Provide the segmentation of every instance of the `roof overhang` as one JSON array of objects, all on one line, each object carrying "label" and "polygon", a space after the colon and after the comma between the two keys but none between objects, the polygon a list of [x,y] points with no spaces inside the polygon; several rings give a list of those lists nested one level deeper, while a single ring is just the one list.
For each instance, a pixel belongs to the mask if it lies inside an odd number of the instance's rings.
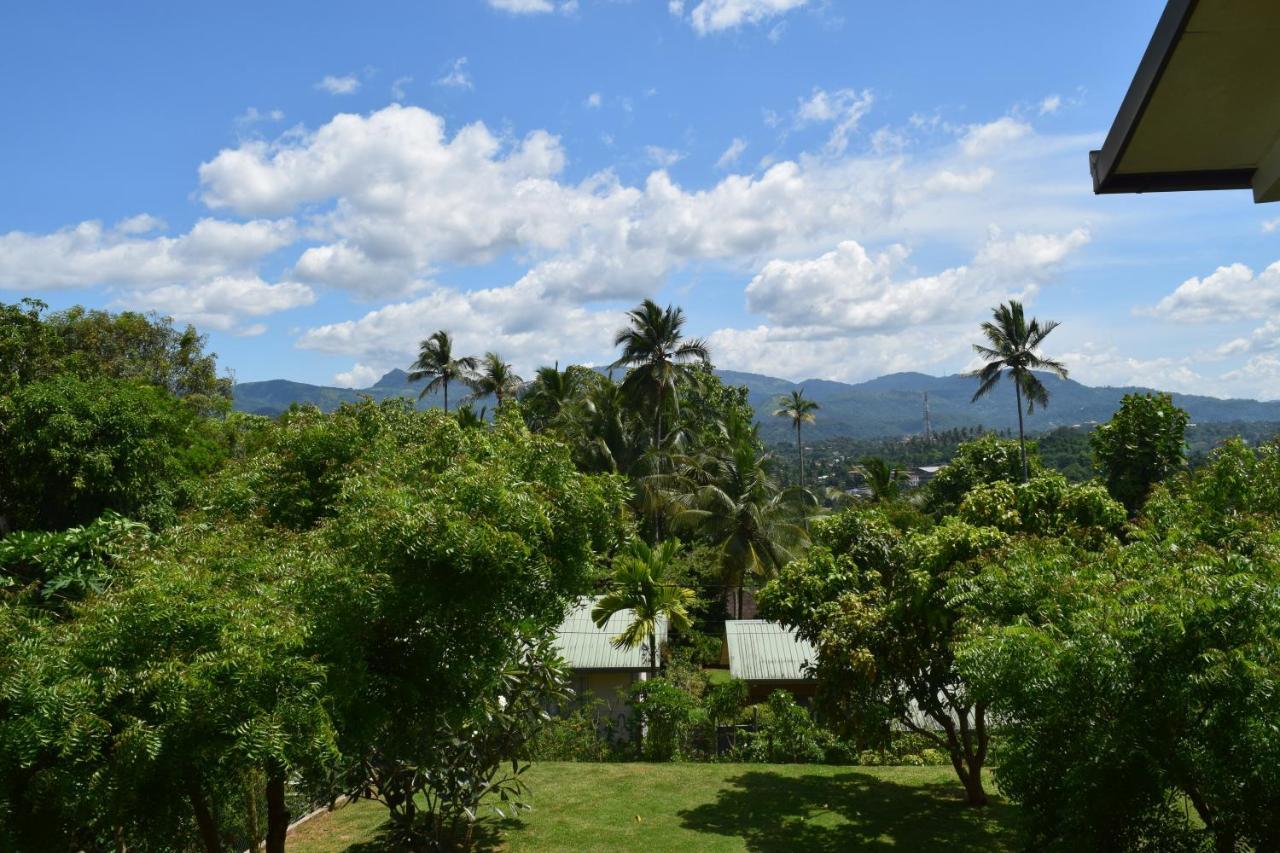
[{"label": "roof overhang", "polygon": [[1280,200],[1280,30],[1280,3],[1275,0],[1169,0],[1101,150],[1089,153],[1095,193],[1130,193],[1195,190],[1252,189],[1256,202]]}]

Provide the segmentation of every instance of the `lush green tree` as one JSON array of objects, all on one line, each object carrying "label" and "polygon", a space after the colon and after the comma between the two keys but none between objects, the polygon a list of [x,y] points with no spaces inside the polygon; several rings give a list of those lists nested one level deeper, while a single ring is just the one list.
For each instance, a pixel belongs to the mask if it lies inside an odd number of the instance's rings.
[{"label": "lush green tree", "polygon": [[1195,809],[1216,850],[1273,849],[1280,843],[1280,713],[1273,699],[1280,684],[1280,552],[1277,548],[1280,460],[1272,447],[1256,454],[1239,444],[1225,448],[1206,470],[1154,493],[1151,510],[1124,547],[1084,548],[1070,537],[1022,540],[986,563],[961,597],[972,601],[975,627],[958,655],[962,673],[1003,719],[999,779],[1002,791],[1026,809],[1037,847],[1072,849],[1201,849],[1183,811],[1185,802]]},{"label": "lush green tree", "polygon": [[86,380],[100,377],[149,384],[183,400],[201,415],[228,411],[231,401],[231,379],[217,376],[216,355],[205,353],[206,338],[190,326],[177,330],[169,318],[134,312],[111,313],[77,307],[45,315],[46,305],[36,300],[24,300],[21,306],[0,304],[0,364],[4,365],[0,391],[5,391],[5,381],[12,387],[69,373]]},{"label": "lush green tree", "polygon": [[628,325],[616,333],[613,344],[623,349],[613,367],[629,367],[621,389],[636,401],[643,401],[651,407],[653,422],[652,447],[662,447],[664,440],[664,414],[669,406],[679,416],[679,398],[677,388],[681,378],[688,376],[695,365],[708,363],[709,359],[708,349],[702,340],[684,338],[683,329],[686,319],[682,309],[670,306],[663,308],[648,298],[628,313]]},{"label": "lush green tree", "polygon": [[623,611],[632,611],[633,619],[613,641],[618,648],[636,648],[647,643],[651,676],[657,676],[659,655],[657,633],[660,622],[665,618],[674,630],[688,630],[691,626],[688,610],[694,599],[693,591],[672,582],[673,570],[682,546],[679,540],[672,538],[652,547],[641,540],[633,541],[615,557],[609,591],[598,599],[590,616],[597,626],[603,628],[614,615]]},{"label": "lush green tree", "polygon": [[49,361],[49,351],[54,342],[47,326],[42,321],[42,315],[48,304],[34,299],[24,299],[18,304],[0,303],[0,394],[8,393],[14,388],[35,378]]},{"label": "lush green tree", "polygon": [[408,374],[408,381],[412,383],[426,379],[430,380],[423,388],[419,395],[419,399],[438,390],[443,392],[443,406],[446,413],[449,408],[448,396],[449,384],[455,381],[467,382],[479,365],[478,360],[472,356],[455,357],[453,353],[453,339],[448,331],[439,330],[420,342],[419,353]]},{"label": "lush green tree", "polygon": [[1186,446],[1185,433],[1189,418],[1187,413],[1174,405],[1169,394],[1127,394],[1110,421],[1097,427],[1089,437],[1095,465],[1102,474],[1109,492],[1127,507],[1132,515],[1138,512],[1152,487],[1186,465]]},{"label": "lush green tree", "polygon": [[302,531],[316,552],[329,555],[344,572],[342,592],[308,591],[308,607],[319,610],[311,636],[313,655],[329,664],[328,682],[342,753],[350,762],[343,778],[353,791],[362,790],[370,760],[392,767],[429,768],[449,752],[441,738],[496,694],[504,666],[517,652],[521,635],[550,633],[560,622],[568,605],[591,588],[604,559],[629,533],[623,511],[625,486],[619,479],[578,473],[565,446],[553,436],[531,434],[516,411],[501,412],[490,429],[466,429],[440,410],[416,412],[400,401],[348,406],[329,416],[312,409],[290,413],[260,453],[218,475],[207,503],[217,517],[258,517],[282,530]]},{"label": "lush green tree", "polygon": [[1006,374],[1015,386],[1019,424],[1019,440],[1022,450],[1022,480],[1029,480],[1031,476],[1027,457],[1023,416],[1023,396],[1027,398],[1027,413],[1032,414],[1036,405],[1048,406],[1049,392],[1034,371],[1049,372],[1063,379],[1067,378],[1068,371],[1061,363],[1041,356],[1039,350],[1045,339],[1059,324],[1053,321],[1042,324],[1036,319],[1026,320],[1022,304],[1016,300],[993,308],[993,320],[981,324],[988,345],[976,344],[973,350],[986,361],[984,367],[970,374],[981,381],[973,397],[975,401],[991,392]]},{"label": "lush green tree", "polygon": [[1027,467],[1022,464],[1022,444],[988,433],[958,446],[951,460],[926,486],[926,507],[939,516],[954,512],[969,493],[978,485],[1003,481],[1012,483],[1021,480],[1024,470],[1028,470],[1034,478],[1043,470],[1034,443],[1026,447]]},{"label": "lush green tree", "polygon": [[518,393],[523,380],[501,356],[491,350],[481,358],[476,369],[469,378],[468,383],[473,392],[469,399],[474,400],[489,396],[496,397],[496,408],[501,409],[505,401]]},{"label": "lush green tree", "polygon": [[882,510],[883,505],[857,507],[813,522],[814,545],[804,558],[790,562],[760,595],[762,616],[790,625],[818,648],[818,699],[830,718],[865,740],[881,737],[890,724],[910,729],[933,742],[949,755],[971,805],[983,805],[987,798],[982,778],[990,744],[991,697],[973,693],[956,664],[956,649],[966,637],[968,606],[980,607],[982,597],[961,594],[984,560],[1017,537],[1061,536],[1100,548],[1114,546],[1125,519],[1124,509],[1096,485],[1070,485],[1059,474],[1017,484],[998,479],[976,486],[955,516],[947,516],[935,527],[902,529]]},{"label": "lush green tree", "polygon": [[948,584],[970,559],[1003,543],[1007,537],[998,531],[949,520],[927,533],[904,537],[874,510],[851,510],[813,522],[815,545],[805,557],[786,565],[778,579],[767,585],[760,595],[761,615],[790,626],[818,648],[817,674],[820,705],[848,734],[871,740],[882,736],[892,722],[931,740],[949,755],[971,806],[984,806],[988,799],[982,779],[989,743],[986,704],[973,701],[955,670],[953,651],[959,615],[946,594]]},{"label": "lush green tree", "polygon": [[817,402],[804,397],[804,390],[794,390],[787,396],[779,397],[773,412],[774,417],[783,417],[790,420],[796,433],[796,440],[799,480],[799,486],[804,487],[804,456],[802,438],[802,426],[806,423],[814,423],[816,419],[815,412],[821,408]]},{"label": "lush green tree", "polygon": [[64,374],[22,385],[0,399],[0,530],[5,520],[14,529],[59,529],[87,523],[109,510],[157,524],[172,521],[176,509],[184,503],[193,479],[210,471],[220,462],[223,451],[216,428],[179,400],[158,387],[103,378],[83,379]]},{"label": "lush green tree", "polygon": [[[198,526],[173,532],[159,545],[115,557],[111,584],[73,606],[72,618],[50,618],[47,610],[0,605],[0,631],[6,650],[0,660],[0,847],[25,850],[163,850],[199,848],[212,852],[263,840],[246,836],[245,797],[265,802],[267,851],[281,853],[289,817],[284,792],[307,777],[321,783],[338,758],[323,665],[307,649],[311,623],[292,589],[313,587],[333,592],[330,560],[300,550],[294,536],[262,535],[250,527],[226,526],[215,532]],[[247,790],[246,779],[261,780]]]},{"label": "lush green tree", "polygon": [[855,471],[862,476],[865,484],[871,493],[871,499],[876,502],[895,500],[900,494],[902,485],[908,478],[905,471],[892,467],[881,457],[865,456]]},{"label": "lush green tree", "polygon": [[538,639],[523,638],[512,659],[501,667],[501,676],[483,698],[456,714],[443,717],[433,738],[440,748],[427,764],[387,760],[378,754],[366,762],[366,781],[359,794],[386,804],[391,814],[389,840],[405,850],[468,850],[476,843],[476,824],[487,812],[509,819],[530,808],[524,775],[529,763],[516,760],[550,716],[546,709],[569,700],[567,667],[555,654],[551,636],[545,635]]}]

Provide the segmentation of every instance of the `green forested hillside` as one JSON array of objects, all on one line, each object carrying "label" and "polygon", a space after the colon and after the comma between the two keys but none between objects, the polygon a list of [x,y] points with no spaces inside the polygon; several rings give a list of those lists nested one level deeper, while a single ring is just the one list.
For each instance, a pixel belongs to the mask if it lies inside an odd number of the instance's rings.
[{"label": "green forested hillside", "polygon": [[[805,429],[806,438],[813,441],[833,438],[874,439],[920,434],[923,430],[924,397],[927,392],[933,431],[981,427],[1001,431],[1017,427],[1012,387],[1002,388],[975,403],[970,401],[977,382],[963,375],[935,377],[920,373],[895,373],[857,384],[815,379],[797,383],[758,374],[721,370],[716,372],[726,384],[745,386],[767,443],[794,440],[786,421],[771,416],[777,397],[798,388],[821,405],[816,422]],[[417,397],[418,387],[408,383],[405,371],[393,370],[368,389],[343,389],[281,380],[241,383],[235,387],[235,408],[241,411],[274,415],[287,409],[292,403],[312,403],[327,411],[366,395],[378,400],[396,396]],[[1127,387],[1090,387],[1077,382],[1045,376],[1052,404],[1028,418],[1028,432],[1046,433],[1062,427],[1085,426],[1110,419],[1124,394],[1144,390]],[[1280,422],[1280,403],[1174,394],[1174,403],[1189,412],[1194,423],[1234,423]],[[438,394],[425,397],[420,405],[439,405]]]}]

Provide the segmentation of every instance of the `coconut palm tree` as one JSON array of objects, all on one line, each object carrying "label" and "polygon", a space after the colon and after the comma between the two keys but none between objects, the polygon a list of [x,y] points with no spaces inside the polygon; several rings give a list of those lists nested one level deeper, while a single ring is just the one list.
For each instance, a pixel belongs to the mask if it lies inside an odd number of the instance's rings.
[{"label": "coconut palm tree", "polygon": [[445,412],[449,410],[448,389],[451,381],[459,380],[465,382],[477,366],[477,360],[473,357],[455,358],[453,354],[453,341],[451,336],[446,330],[438,330],[429,337],[420,342],[419,356],[412,366],[408,375],[408,382],[413,383],[429,377],[431,381],[420,392],[419,399],[438,390],[442,390]]},{"label": "coconut palm tree", "polygon": [[690,530],[712,542],[718,551],[721,577],[726,589],[736,589],[735,614],[742,616],[743,586],[749,577],[768,580],[809,542],[804,522],[818,506],[810,492],[796,487],[780,488],[769,472],[771,456],[760,448],[758,427],[732,414],[725,426],[726,444],[699,457],[682,459],[675,474],[660,477],[673,509],[673,526],[678,530]]},{"label": "coconut palm tree", "polygon": [[523,399],[528,405],[529,414],[538,428],[560,423],[582,398],[584,390],[582,375],[585,368],[568,367],[565,371],[559,371],[558,362],[553,367],[538,367],[535,377]]},{"label": "coconut palm tree", "polygon": [[497,402],[496,408],[500,410],[505,400],[518,392],[523,380],[502,357],[493,351],[488,351],[481,359],[467,382],[473,392],[468,399],[475,400],[491,395],[495,397]]},{"label": "coconut palm tree", "polygon": [[709,364],[709,351],[701,339],[687,339],[681,334],[686,320],[682,309],[668,305],[665,309],[647,299],[628,313],[628,325],[616,333],[613,345],[622,347],[622,353],[612,366],[630,368],[622,384],[623,391],[636,400],[644,400],[653,407],[653,424],[652,447],[659,448],[664,443],[663,424],[664,410],[669,403],[679,414],[677,387],[681,379],[691,373],[695,364]]},{"label": "coconut palm tree", "polygon": [[816,419],[815,412],[821,408],[817,402],[804,397],[804,390],[801,388],[779,398],[773,415],[790,419],[796,432],[799,472],[799,486],[804,487],[804,461],[802,439],[802,426],[806,423],[814,423]]},{"label": "coconut palm tree", "polygon": [[632,622],[612,641],[615,648],[635,648],[648,642],[650,674],[656,677],[658,669],[657,629],[663,617],[667,617],[671,627],[680,630],[688,630],[691,625],[688,609],[694,601],[694,592],[673,582],[674,565],[681,548],[679,540],[674,538],[652,547],[640,540],[634,541],[614,559],[610,591],[600,598],[592,609],[591,618],[600,629],[617,613],[626,610],[633,611]]},{"label": "coconut palm tree", "polygon": [[1033,318],[1027,323],[1022,304],[1016,300],[993,308],[993,320],[982,324],[982,329],[989,345],[975,344],[973,348],[986,362],[983,368],[967,374],[980,380],[980,386],[973,396],[972,402],[991,392],[1003,376],[1008,375],[1013,381],[1017,403],[1020,447],[1025,483],[1029,478],[1022,403],[1023,396],[1027,397],[1027,414],[1032,414],[1036,405],[1047,406],[1050,393],[1033,371],[1046,371],[1064,379],[1069,375],[1066,367],[1059,362],[1039,356],[1038,350],[1044,340],[1059,324],[1053,321],[1042,323]]},{"label": "coconut palm tree", "polygon": [[902,483],[907,482],[908,476],[904,470],[890,467],[885,460],[876,456],[866,456],[853,471],[861,475],[870,491],[872,501],[879,502],[897,498]]}]

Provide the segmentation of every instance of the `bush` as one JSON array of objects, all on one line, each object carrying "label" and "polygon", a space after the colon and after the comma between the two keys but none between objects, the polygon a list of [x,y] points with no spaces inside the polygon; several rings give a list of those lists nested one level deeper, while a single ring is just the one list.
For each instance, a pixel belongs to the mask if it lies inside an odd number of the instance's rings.
[{"label": "bush", "polygon": [[826,760],[828,747],[835,737],[816,726],[807,710],[798,704],[792,694],[785,690],[775,690],[758,710],[759,728],[745,737],[734,752],[735,760],[777,763],[821,763]]},{"label": "bush", "polygon": [[635,713],[634,721],[638,729],[643,726],[644,736],[641,742],[641,755],[647,761],[689,760],[707,756],[712,752],[711,735],[707,713],[697,702],[692,694],[663,678],[657,678],[632,685],[630,701]]},{"label": "bush", "polygon": [[604,702],[595,700],[546,722],[524,749],[523,757],[532,761],[554,761],[599,762],[615,760],[619,757],[615,741],[617,736],[613,721],[601,718],[600,711]]}]

